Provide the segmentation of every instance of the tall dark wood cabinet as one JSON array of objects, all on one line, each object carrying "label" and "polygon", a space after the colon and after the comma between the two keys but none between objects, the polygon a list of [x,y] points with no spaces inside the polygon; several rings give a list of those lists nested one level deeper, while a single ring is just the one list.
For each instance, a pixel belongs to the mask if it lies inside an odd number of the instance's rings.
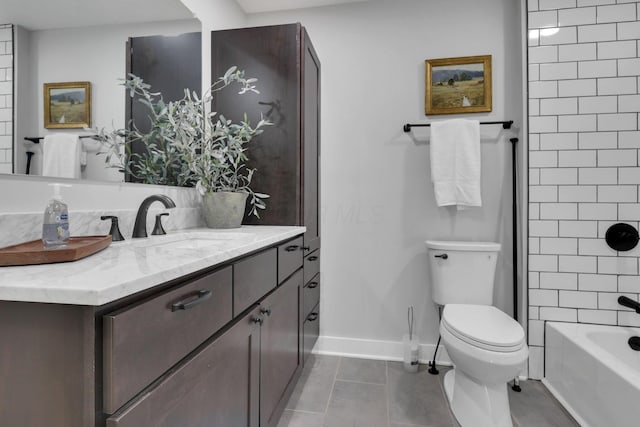
[{"label": "tall dark wood cabinet", "polygon": [[260,218],[246,217],[244,223],[266,225],[304,225],[307,229],[302,247],[305,259],[303,298],[307,298],[304,303],[301,328],[307,331],[301,344],[306,356],[315,343],[319,332],[320,238],[320,62],[306,30],[299,23],[282,25],[225,30],[212,32],[212,76],[213,82],[230,67],[234,65],[245,71],[245,76],[258,78],[256,85],[261,94],[238,95],[236,89],[217,92],[212,108],[234,121],[241,120],[245,114],[254,125],[264,116],[274,123],[248,146],[249,166],[257,169],[252,184],[254,191],[269,194],[266,210],[260,212]]}]

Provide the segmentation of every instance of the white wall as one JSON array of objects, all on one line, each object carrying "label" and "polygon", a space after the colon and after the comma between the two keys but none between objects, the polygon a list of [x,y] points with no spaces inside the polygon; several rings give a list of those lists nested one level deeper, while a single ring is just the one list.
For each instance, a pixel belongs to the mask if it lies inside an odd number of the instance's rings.
[{"label": "white wall", "polygon": [[[425,239],[496,240],[503,244],[497,282],[496,304],[511,313],[511,165],[509,136],[518,134],[517,126],[522,122],[522,84],[520,11],[518,3],[510,0],[475,1],[471,0],[400,1],[379,1],[276,13],[248,15],[248,26],[300,22],[307,28],[322,64],[322,249],[322,313],[321,333],[326,351],[365,353],[374,356],[399,356],[398,346],[380,341],[398,342],[407,328],[407,306],[414,305],[417,328],[422,344],[435,344],[438,336],[437,312],[430,299]],[[424,117],[424,59],[484,54],[493,55],[493,109],[491,113],[464,116],[482,120],[516,120],[516,128],[507,133],[499,126],[482,127],[483,196],[484,208],[462,212],[436,207],[429,175],[429,131],[419,129],[411,134],[402,133],[402,124],[444,119],[450,116]]]}]

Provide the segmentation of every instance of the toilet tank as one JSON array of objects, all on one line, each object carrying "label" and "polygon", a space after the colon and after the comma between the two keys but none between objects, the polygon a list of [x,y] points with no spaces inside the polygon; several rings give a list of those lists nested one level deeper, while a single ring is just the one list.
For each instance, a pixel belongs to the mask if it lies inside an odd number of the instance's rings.
[{"label": "toilet tank", "polygon": [[501,247],[500,243],[488,242],[430,241],[426,241],[428,259],[430,271],[432,292],[432,298],[435,303],[441,305],[452,303],[488,305],[493,305],[493,296],[495,272],[498,253]]}]

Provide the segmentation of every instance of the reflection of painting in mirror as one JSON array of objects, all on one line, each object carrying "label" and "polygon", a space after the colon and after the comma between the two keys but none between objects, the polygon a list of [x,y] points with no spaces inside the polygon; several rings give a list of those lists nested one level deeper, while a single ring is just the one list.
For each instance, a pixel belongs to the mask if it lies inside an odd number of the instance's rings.
[{"label": "reflection of painting in mirror", "polygon": [[91,101],[90,82],[69,82],[67,83],[45,83],[44,86],[44,127],[49,129],[54,128],[86,128],[91,126]]}]

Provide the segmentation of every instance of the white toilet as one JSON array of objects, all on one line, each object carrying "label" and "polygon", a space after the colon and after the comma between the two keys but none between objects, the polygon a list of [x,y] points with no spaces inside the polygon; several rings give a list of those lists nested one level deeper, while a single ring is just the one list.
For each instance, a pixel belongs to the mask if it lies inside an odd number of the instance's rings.
[{"label": "white toilet", "polygon": [[431,276],[433,302],[444,307],[440,327],[442,341],[454,365],[454,369],[445,374],[444,387],[454,415],[462,427],[512,427],[506,383],[519,374],[528,356],[524,330],[518,322],[492,305],[496,262],[500,248],[499,243],[439,241],[426,241]]}]

